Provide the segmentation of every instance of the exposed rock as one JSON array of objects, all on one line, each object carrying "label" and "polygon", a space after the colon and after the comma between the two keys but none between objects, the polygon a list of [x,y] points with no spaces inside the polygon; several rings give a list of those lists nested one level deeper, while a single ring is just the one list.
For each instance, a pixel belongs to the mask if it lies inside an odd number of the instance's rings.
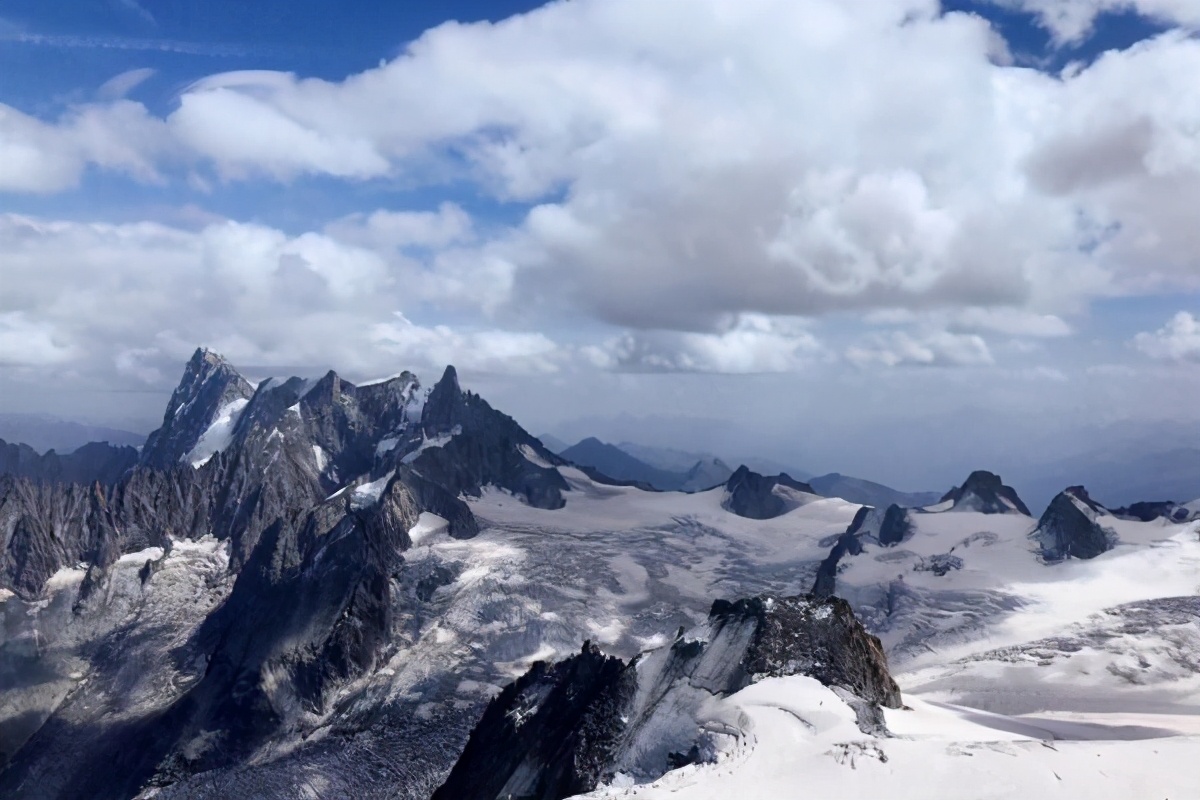
[{"label": "exposed rock", "polygon": [[590,791],[606,778],[625,725],[621,718],[631,706],[637,684],[637,671],[619,659],[602,655],[597,648],[586,643],[579,654],[552,665],[537,661],[527,673],[506,687],[487,707],[447,780],[433,795],[434,800],[471,800],[475,798],[524,798],[552,800]]},{"label": "exposed rock", "polygon": [[510,417],[494,409],[480,396],[461,390],[454,366],[449,366],[426,400],[421,421],[424,442],[437,444],[399,455],[419,473],[455,495],[480,496],[484,486],[492,485],[508,490],[534,507],[556,509],[566,505],[562,493],[571,489],[556,467],[566,465],[566,461],[548,450]]},{"label": "exposed rock", "polygon": [[1090,498],[1083,486],[1073,486],[1056,496],[1044,512],[1031,536],[1040,546],[1042,558],[1049,562],[1059,561],[1069,557],[1088,559],[1093,558],[1113,548],[1116,541],[1116,534],[1101,526],[1098,520],[1107,514],[1107,510]]},{"label": "exposed rock", "polygon": [[804,483],[793,479],[785,473],[773,476],[763,476],[742,465],[735,471],[726,484],[726,496],[722,504],[726,509],[738,515],[752,519],[769,519],[780,516],[795,506],[796,500],[788,495],[792,492],[815,494],[811,487]]},{"label": "exposed rock", "polygon": [[730,735],[705,724],[704,713],[712,697],[728,696],[762,678],[805,674],[838,691],[860,714],[860,724],[876,730],[881,724],[880,706],[900,707],[900,691],[888,673],[881,643],[863,629],[844,600],[807,597],[762,597],[714,603],[708,622],[691,636],[679,635],[672,645],[645,653],[627,665],[585,645],[583,653],[552,667],[539,663],[492,701],[447,780],[433,797],[467,800],[524,797],[552,800],[591,790],[618,772],[649,780],[684,764],[714,759],[720,738]]},{"label": "exposed rock", "polygon": [[1030,511],[1012,487],[1004,485],[999,475],[985,471],[974,471],[961,487],[954,487],[941,498],[941,503],[952,502],[951,511],[975,511],[987,514],[1020,513],[1031,517]]},{"label": "exposed rock", "polygon": [[864,506],[859,509],[845,532],[839,536],[830,553],[818,568],[812,592],[817,597],[828,597],[835,594],[837,569],[844,555],[857,555],[863,551],[863,541],[872,541],[881,546],[887,547],[901,543],[912,535],[913,525],[907,510],[893,504],[884,510]]},{"label": "exposed rock", "polygon": [[148,437],[142,452],[142,463],[151,467],[165,468],[177,464],[194,449],[201,437],[219,417],[222,410],[234,408],[238,401],[247,401],[254,395],[254,388],[221,356],[206,349],[198,348],[188,363],[182,380],[173,393],[165,413],[162,426]]}]

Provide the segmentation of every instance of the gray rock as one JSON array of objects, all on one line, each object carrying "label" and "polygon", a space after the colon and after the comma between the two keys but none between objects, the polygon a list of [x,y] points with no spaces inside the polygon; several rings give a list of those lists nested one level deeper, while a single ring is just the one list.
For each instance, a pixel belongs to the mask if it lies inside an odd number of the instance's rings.
[{"label": "gray rock", "polygon": [[781,515],[790,509],[789,503],[775,490],[780,487],[809,494],[815,494],[812,488],[806,484],[795,480],[785,473],[773,476],[764,476],[754,472],[743,465],[736,470],[726,483],[726,496],[723,504],[726,509],[738,515],[752,519],[770,519]]},{"label": "gray rock", "polygon": [[523,797],[553,800],[592,790],[619,771],[650,780],[673,768],[715,757],[715,740],[702,724],[701,711],[713,696],[725,697],[765,677],[807,675],[836,690],[859,714],[860,724],[877,731],[883,722],[880,706],[898,708],[902,704],[899,689],[889,674],[881,643],[862,628],[845,600],[766,596],[714,603],[707,623],[692,637],[679,634],[672,645],[642,654],[628,664],[605,656],[586,643],[580,654],[552,666],[539,662],[491,702],[435,799],[476,800]]},{"label": "gray rock", "polygon": [[1014,489],[1004,484],[999,475],[983,470],[972,472],[961,487],[954,487],[942,497],[940,502],[952,501],[952,510],[975,511],[987,514],[1006,514],[1018,513],[1031,516],[1029,509],[1019,497]]},{"label": "gray rock", "polygon": [[1099,519],[1108,514],[1105,508],[1091,499],[1083,486],[1074,486],[1057,495],[1044,512],[1031,536],[1039,545],[1043,560],[1050,562],[1060,561],[1070,557],[1088,559],[1093,558],[1112,548],[1116,542],[1116,534],[1099,524]]}]

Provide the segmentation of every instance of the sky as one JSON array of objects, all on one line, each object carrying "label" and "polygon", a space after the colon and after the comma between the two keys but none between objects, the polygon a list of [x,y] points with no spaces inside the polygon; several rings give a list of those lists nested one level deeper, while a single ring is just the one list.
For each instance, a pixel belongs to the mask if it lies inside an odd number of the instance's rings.
[{"label": "sky", "polygon": [[336,371],[353,381],[413,370],[433,383],[444,365],[533,431],[767,456],[817,472],[840,470],[911,488],[939,487],[966,464],[1047,462],[1109,435],[1200,439],[1200,172],[1200,3],[1189,0],[618,0],[390,3],[352,1],[0,0],[0,412],[40,412],[148,432],[157,424],[184,362],[199,344],[219,351],[251,376]]}]

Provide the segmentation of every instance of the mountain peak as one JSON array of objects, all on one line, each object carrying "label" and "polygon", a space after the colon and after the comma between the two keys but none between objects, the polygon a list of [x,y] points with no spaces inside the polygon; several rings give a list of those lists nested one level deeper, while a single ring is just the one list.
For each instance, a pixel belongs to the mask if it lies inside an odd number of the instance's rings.
[{"label": "mountain peak", "polygon": [[457,372],[453,365],[448,365],[441,378],[432,388],[426,400],[422,414],[422,424],[427,434],[434,435],[448,432],[457,424],[462,424],[464,412],[463,403],[463,395],[459,382]]},{"label": "mountain peak", "polygon": [[1044,512],[1031,536],[1040,545],[1042,558],[1047,562],[1060,561],[1069,557],[1088,559],[1093,558],[1111,549],[1117,540],[1115,534],[1099,524],[1098,518],[1108,513],[1105,508],[1091,499],[1083,486],[1072,486],[1057,495]]},{"label": "mountain peak", "polygon": [[970,474],[961,487],[954,487],[941,498],[941,502],[952,502],[951,510],[976,511],[987,514],[1020,513],[1028,516],[1032,516],[1028,508],[1012,487],[1005,485],[1000,475],[984,470],[976,470]]},{"label": "mountain peak", "polygon": [[194,447],[205,432],[220,415],[221,411],[240,401],[247,401],[254,395],[254,387],[221,355],[203,346],[196,350],[187,364],[179,384],[173,392],[165,413],[162,426],[150,435],[143,450],[142,462],[148,466],[167,467],[176,463]]},{"label": "mountain peak", "polygon": [[744,463],[731,475],[726,483],[726,497],[724,503],[726,509],[741,516],[753,519],[770,519],[781,515],[796,506],[796,502],[788,497],[788,491],[815,494],[812,488],[806,484],[795,480],[785,473],[772,476],[764,476],[751,470]]}]

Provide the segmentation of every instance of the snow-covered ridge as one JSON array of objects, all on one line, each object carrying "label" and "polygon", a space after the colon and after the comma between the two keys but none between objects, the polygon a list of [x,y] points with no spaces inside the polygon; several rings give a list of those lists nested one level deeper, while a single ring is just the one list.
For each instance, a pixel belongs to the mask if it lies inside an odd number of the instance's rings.
[{"label": "snow-covered ridge", "polygon": [[250,400],[238,398],[221,406],[216,413],[214,420],[201,435],[192,449],[184,456],[184,460],[194,468],[198,468],[208,461],[212,456],[228,447],[232,440],[234,431],[241,416]]}]

